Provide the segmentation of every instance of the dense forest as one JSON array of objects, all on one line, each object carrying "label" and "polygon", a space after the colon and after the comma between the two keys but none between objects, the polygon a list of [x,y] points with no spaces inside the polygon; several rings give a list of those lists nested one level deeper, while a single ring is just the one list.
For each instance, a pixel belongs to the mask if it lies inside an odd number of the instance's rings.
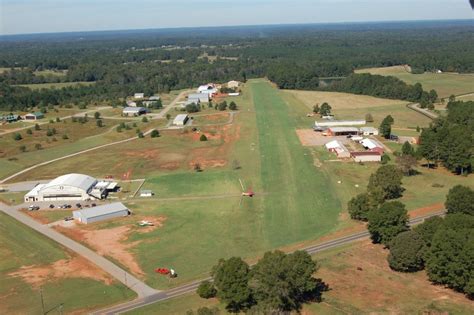
[{"label": "dense forest", "polygon": [[[420,22],[416,23],[402,23],[278,26],[208,29],[158,30],[151,31],[81,33],[20,36],[2,36],[0,43],[0,67],[10,69],[0,73],[0,109],[25,109],[36,104],[45,106],[57,103],[114,101],[137,91],[149,94],[177,89],[187,88],[211,81],[223,82],[231,79],[240,80],[266,76],[282,88],[313,89],[318,88],[320,78],[350,76],[356,68],[410,64],[415,72],[440,70],[462,72],[474,72],[474,43],[472,39],[474,27],[470,22],[449,22],[439,23]],[[56,82],[95,82],[90,86],[70,87],[53,92],[45,90],[35,91],[16,87],[20,84],[51,83]]]}]

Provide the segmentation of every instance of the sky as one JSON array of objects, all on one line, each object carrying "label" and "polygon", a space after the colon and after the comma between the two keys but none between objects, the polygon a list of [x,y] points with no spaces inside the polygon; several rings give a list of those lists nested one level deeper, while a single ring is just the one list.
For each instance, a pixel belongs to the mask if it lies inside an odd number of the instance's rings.
[{"label": "sky", "polygon": [[427,20],[450,19],[474,19],[474,14],[467,0],[165,0],[12,0],[0,0],[0,35],[15,34],[107,30],[143,29],[177,27],[220,26],[278,24],[322,23],[382,21]]}]

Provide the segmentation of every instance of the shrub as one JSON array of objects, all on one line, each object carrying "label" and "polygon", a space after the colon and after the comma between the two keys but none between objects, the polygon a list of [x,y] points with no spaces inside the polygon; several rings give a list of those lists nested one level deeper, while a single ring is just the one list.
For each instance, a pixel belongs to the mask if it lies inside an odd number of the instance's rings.
[{"label": "shrub", "polygon": [[229,105],[229,109],[235,111],[233,110],[237,110],[237,104],[233,101],[231,101]]},{"label": "shrub", "polygon": [[141,121],[144,123],[147,123],[148,122],[148,118],[145,116],[144,115]]},{"label": "shrub", "polygon": [[19,141],[22,140],[22,137],[20,133],[14,133],[12,137],[15,141]]},{"label": "shrub", "polygon": [[42,145],[40,143],[36,143],[35,145],[35,149],[37,150],[41,150],[42,149]]},{"label": "shrub", "polygon": [[34,129],[35,127],[36,132],[37,131],[41,130],[40,125],[36,123]]},{"label": "shrub", "polygon": [[208,299],[211,298],[215,297],[217,293],[217,291],[213,284],[209,281],[203,281],[199,286],[197,290],[198,295],[202,298]]},{"label": "shrub", "polygon": [[138,132],[138,138],[144,138],[144,134],[142,132]]},{"label": "shrub", "polygon": [[200,141],[207,141],[208,140],[206,135],[204,134],[203,133],[200,137]]},{"label": "shrub", "polygon": [[65,140],[69,139],[67,135],[68,134],[63,134],[62,139]]},{"label": "shrub", "polygon": [[30,129],[27,129],[26,132],[28,135],[32,135],[33,133],[34,132]]},{"label": "shrub", "polygon": [[151,138],[156,138],[160,136],[160,134],[158,130],[154,129],[153,131],[152,129],[151,135],[150,133]]},{"label": "shrub", "polygon": [[26,152],[26,147],[27,146],[23,145],[19,147],[20,152]]}]

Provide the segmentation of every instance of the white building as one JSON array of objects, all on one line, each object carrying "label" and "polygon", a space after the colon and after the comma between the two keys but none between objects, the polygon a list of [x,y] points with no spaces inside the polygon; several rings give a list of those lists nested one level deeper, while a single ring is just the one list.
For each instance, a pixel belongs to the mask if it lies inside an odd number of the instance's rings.
[{"label": "white building", "polygon": [[156,95],[149,97],[149,101],[156,101],[160,100],[160,96]]},{"label": "white building", "polygon": [[376,136],[379,135],[379,130],[377,128],[371,127],[361,127],[360,130],[361,134],[365,136],[374,135]]},{"label": "white building", "polygon": [[154,193],[150,190],[141,190],[140,193],[140,197],[153,197]]},{"label": "white building", "polygon": [[351,156],[354,160],[356,162],[361,162],[359,163],[368,162],[380,162],[381,160],[381,154],[380,152],[372,151],[366,151],[364,152],[351,152]]},{"label": "white building", "polygon": [[135,99],[143,99],[144,97],[144,93],[135,93],[134,96]]},{"label": "white building", "polygon": [[205,84],[207,85],[202,85],[198,87],[197,92],[198,93],[202,93],[215,88],[215,85],[213,84]]},{"label": "white building", "polygon": [[129,209],[126,206],[119,202],[113,203],[95,207],[83,209],[77,211],[73,211],[73,218],[78,221],[84,224],[87,224],[114,218],[121,217],[127,217],[130,213]]},{"label": "white building", "polygon": [[192,94],[189,94],[188,96],[188,100],[190,100],[197,103],[197,102],[201,102],[208,103],[210,99],[210,95],[206,93],[196,93]]},{"label": "white building", "polygon": [[173,121],[173,124],[177,126],[184,126],[188,120],[189,118],[187,114],[180,114],[176,116]]},{"label": "white building", "polygon": [[346,120],[329,120],[327,121],[317,121],[315,122],[315,126],[316,128],[321,127],[326,127],[345,126],[352,126],[365,125],[367,121],[363,120],[350,120],[352,121]]},{"label": "white building", "polygon": [[40,184],[36,186],[29,192],[24,197],[25,202],[47,201],[70,200],[97,200],[106,198],[109,190],[109,186],[115,188],[117,184],[108,182],[106,186],[105,186],[95,178],[81,174],[69,174],[58,177],[47,184]]},{"label": "white building", "polygon": [[227,85],[228,88],[238,88],[240,86],[240,82],[238,81],[232,80],[228,82]]},{"label": "white building", "polygon": [[147,112],[147,109],[143,107],[125,107],[123,110],[123,115],[130,116],[137,116],[148,113]]},{"label": "white building", "polygon": [[370,139],[366,138],[359,142],[365,148],[369,150],[380,149],[384,150],[384,146],[378,141],[373,139]]},{"label": "white building", "polygon": [[337,157],[342,159],[345,158],[350,158],[350,152],[345,145],[341,142],[337,140],[335,140],[325,144],[325,146],[328,151],[336,153]]},{"label": "white building", "polygon": [[133,101],[127,101],[126,103],[128,107],[137,107],[137,103]]}]

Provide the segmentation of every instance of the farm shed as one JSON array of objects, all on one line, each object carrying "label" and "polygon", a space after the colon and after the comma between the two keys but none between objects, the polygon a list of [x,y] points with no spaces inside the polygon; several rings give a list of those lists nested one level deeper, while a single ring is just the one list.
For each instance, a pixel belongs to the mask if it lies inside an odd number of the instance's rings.
[{"label": "farm shed", "polygon": [[341,159],[345,158],[349,158],[351,157],[350,152],[345,145],[341,142],[337,140],[335,140],[325,144],[325,148],[326,147],[328,151],[336,153],[337,157]]},{"label": "farm shed", "polygon": [[135,93],[134,96],[135,99],[143,99],[144,97],[144,93]]},{"label": "farm shed", "polygon": [[184,126],[188,120],[189,118],[187,114],[180,114],[176,116],[173,121],[173,124],[177,126]]},{"label": "farm shed", "polygon": [[128,107],[137,107],[137,103],[133,101],[127,101],[126,103]]},{"label": "farm shed", "polygon": [[150,190],[141,190],[140,193],[140,197],[153,197],[154,193]]},{"label": "farm shed", "polygon": [[147,109],[143,107],[125,107],[123,110],[123,114],[126,115],[138,116],[147,113]]},{"label": "farm shed", "polygon": [[240,86],[240,82],[238,81],[232,80],[228,82],[227,85],[228,88],[238,88]]},{"label": "farm shed", "polygon": [[41,112],[37,112],[33,113],[29,113],[24,116],[24,119],[27,120],[37,120],[42,119],[44,118],[44,114]]},{"label": "farm shed", "polygon": [[358,135],[359,133],[359,129],[354,127],[329,127],[323,134],[330,136],[341,136],[354,135]]},{"label": "farm shed", "polygon": [[194,93],[188,95],[188,100],[190,100],[194,102],[203,102],[208,103],[210,99],[210,95],[206,93]]},{"label": "farm shed", "polygon": [[106,197],[109,189],[101,187],[96,187],[98,184],[98,180],[89,176],[81,174],[68,174],[58,177],[47,184],[40,184],[36,186],[29,192],[24,197],[25,202],[44,201],[71,200],[79,200],[102,199]]},{"label": "farm shed", "polygon": [[379,135],[379,130],[373,127],[361,127],[360,130],[361,134],[365,136],[374,135]]},{"label": "farm shed", "polygon": [[119,202],[113,203],[95,207],[80,210],[76,211],[73,211],[73,218],[78,221],[82,223],[87,224],[107,220],[109,219],[128,216],[130,213],[129,209],[126,206]]},{"label": "farm shed", "polygon": [[353,158],[355,162],[380,162],[381,160],[381,154],[380,152],[370,151],[366,151],[364,152],[351,152],[350,154],[352,158]]},{"label": "farm shed", "polygon": [[326,121],[316,121],[315,124],[315,128],[322,127],[327,127],[346,126],[352,126],[365,125],[367,121],[363,120],[328,120]]},{"label": "farm shed", "polygon": [[197,93],[202,93],[215,88],[215,85],[211,83],[208,84],[199,86],[197,90]]},{"label": "farm shed", "polygon": [[370,139],[366,138],[359,142],[365,148],[369,150],[383,151],[382,152],[382,154],[384,150],[384,146],[378,141],[374,139]]},{"label": "farm shed", "polygon": [[157,101],[161,99],[160,96],[156,95],[149,97],[149,99],[147,100],[152,101]]}]

